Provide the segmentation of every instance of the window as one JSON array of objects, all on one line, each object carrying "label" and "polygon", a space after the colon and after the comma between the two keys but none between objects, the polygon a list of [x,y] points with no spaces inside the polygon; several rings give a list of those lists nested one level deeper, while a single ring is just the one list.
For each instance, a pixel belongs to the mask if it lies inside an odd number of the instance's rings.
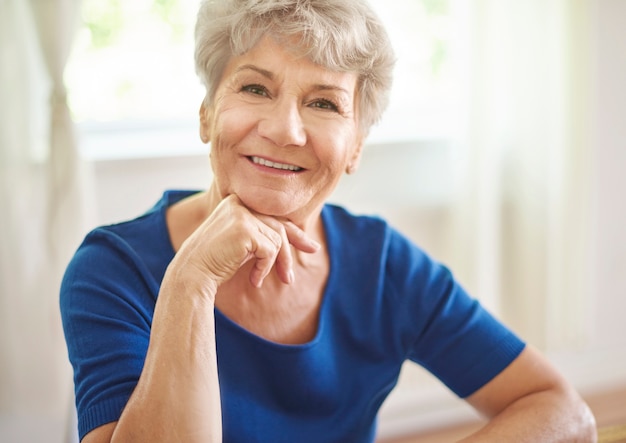
[{"label": "window", "polygon": [[[207,151],[197,137],[197,113],[204,90],[195,74],[193,62],[193,31],[198,1],[182,0],[83,0],[82,23],[66,72],[69,104],[78,127],[84,154],[90,158],[164,155]],[[458,13],[450,0],[394,0],[394,8],[388,8],[388,2],[378,0],[371,2],[386,24],[398,58],[390,106],[381,123],[373,129],[370,139],[376,142],[403,142],[416,139],[449,137],[452,105],[458,92],[458,50],[462,28]]]},{"label": "window", "polygon": [[462,56],[465,50],[462,45],[464,40],[464,15],[459,3],[448,0],[392,0],[395,7],[389,8],[389,1],[375,0],[372,4],[386,25],[395,51],[397,59],[390,105],[380,125],[373,130],[372,137],[378,142],[450,138],[456,121],[454,105],[457,101],[461,92]]}]

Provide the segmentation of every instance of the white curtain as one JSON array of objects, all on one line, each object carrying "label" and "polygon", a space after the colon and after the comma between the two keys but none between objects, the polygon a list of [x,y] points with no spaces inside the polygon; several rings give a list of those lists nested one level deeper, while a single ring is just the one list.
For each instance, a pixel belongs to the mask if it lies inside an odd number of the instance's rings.
[{"label": "white curtain", "polygon": [[455,233],[451,238],[452,261],[471,290],[528,340],[544,349],[570,348],[582,344],[586,335],[590,277],[588,269],[590,158],[589,96],[590,92],[590,28],[591,0],[475,0],[467,3],[470,20],[469,90],[466,127],[460,142],[457,170],[457,202],[454,209]]},{"label": "white curtain", "polygon": [[0,0],[0,156],[0,307],[0,433],[10,441],[63,441],[71,398],[71,374],[61,329],[58,305],[58,293],[61,276],[69,258],[85,232],[86,218],[84,170],[79,158],[71,120],[65,97],[63,78],[64,67],[69,54],[78,14],[79,0]]}]

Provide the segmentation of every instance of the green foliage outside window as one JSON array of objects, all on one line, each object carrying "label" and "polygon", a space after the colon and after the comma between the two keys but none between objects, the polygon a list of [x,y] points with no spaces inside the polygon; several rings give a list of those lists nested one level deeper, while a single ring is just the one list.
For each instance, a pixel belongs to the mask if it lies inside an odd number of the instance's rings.
[{"label": "green foliage outside window", "polygon": [[[193,68],[193,29],[199,0],[82,0],[82,27],[77,37],[75,49],[66,73],[70,105],[76,121],[167,118],[187,116],[197,106],[200,85]],[[389,8],[389,1],[370,0],[388,26],[399,60],[395,83],[399,88],[394,97],[404,109],[442,101],[440,96],[450,89],[447,85],[451,55],[450,43],[455,31],[450,19],[452,3],[448,0],[391,0],[396,8]]]}]

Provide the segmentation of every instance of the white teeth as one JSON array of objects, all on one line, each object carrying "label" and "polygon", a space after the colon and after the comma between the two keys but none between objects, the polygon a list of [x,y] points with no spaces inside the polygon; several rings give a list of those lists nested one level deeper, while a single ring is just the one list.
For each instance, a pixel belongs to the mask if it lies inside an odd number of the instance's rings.
[{"label": "white teeth", "polygon": [[270,161],[256,156],[251,157],[253,163],[277,169],[295,171],[299,171],[303,168],[293,165],[280,163]]}]

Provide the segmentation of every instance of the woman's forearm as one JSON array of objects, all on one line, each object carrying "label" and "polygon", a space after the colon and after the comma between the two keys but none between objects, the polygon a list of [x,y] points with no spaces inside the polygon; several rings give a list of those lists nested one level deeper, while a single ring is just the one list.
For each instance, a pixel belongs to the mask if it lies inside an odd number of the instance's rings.
[{"label": "woman's forearm", "polygon": [[120,418],[113,435],[112,441],[148,441],[221,442],[221,411],[216,354],[213,299],[205,282],[199,284],[190,279],[179,278],[169,279],[165,277],[153,318],[150,342],[143,370],[139,381]]},{"label": "woman's forearm", "polygon": [[513,441],[521,443],[528,442],[557,443],[596,442],[596,435],[595,420],[590,410],[577,393],[566,390],[552,389],[531,394],[517,400],[494,417],[482,428],[475,433],[460,441],[464,443],[477,442],[494,442]]}]

